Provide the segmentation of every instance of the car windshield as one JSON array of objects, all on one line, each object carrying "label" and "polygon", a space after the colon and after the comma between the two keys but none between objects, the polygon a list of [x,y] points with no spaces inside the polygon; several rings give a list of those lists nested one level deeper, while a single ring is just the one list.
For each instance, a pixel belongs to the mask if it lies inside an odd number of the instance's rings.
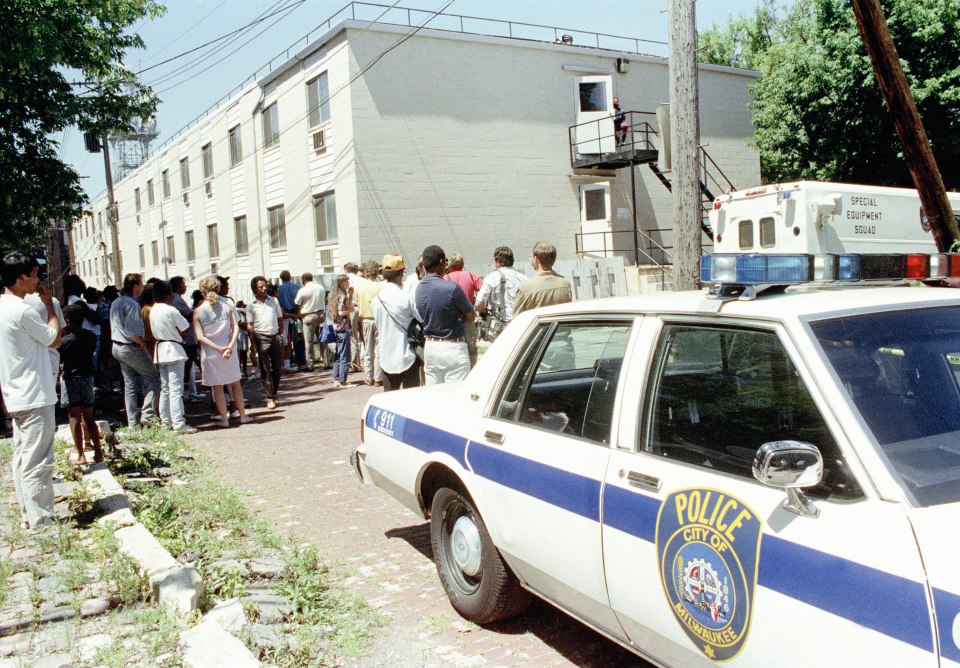
[{"label": "car windshield", "polygon": [[904,487],[921,506],[928,506],[960,501],[960,306],[892,311],[834,318],[810,323],[812,331],[851,399]]}]

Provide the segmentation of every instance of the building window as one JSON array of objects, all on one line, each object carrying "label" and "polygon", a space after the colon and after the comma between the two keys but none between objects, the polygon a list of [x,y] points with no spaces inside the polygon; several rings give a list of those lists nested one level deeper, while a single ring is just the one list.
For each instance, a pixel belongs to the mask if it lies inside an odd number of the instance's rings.
[{"label": "building window", "polygon": [[317,244],[324,243],[333,242],[337,240],[337,224],[335,204],[335,192],[330,192],[315,196],[313,200],[314,208],[315,235]]},{"label": "building window", "polygon": [[609,220],[609,186],[605,185],[600,185],[596,186],[581,186],[581,218],[583,222],[592,221],[605,220]]},{"label": "building window", "polygon": [[153,265],[156,266],[160,265],[159,258],[159,254],[158,241],[154,240],[151,243],[151,249]]},{"label": "building window", "polygon": [[139,264],[141,269],[145,268],[145,252],[144,245],[140,244],[138,247],[139,255]]},{"label": "building window", "polygon": [[166,259],[167,263],[172,264],[176,263],[175,254],[175,245],[173,236],[167,236],[166,239]]},{"label": "building window", "polygon": [[328,79],[327,73],[323,72],[317,77],[307,83],[308,104],[309,112],[309,124],[311,128],[330,119]]},{"label": "building window", "polygon": [[171,191],[169,175],[169,170],[162,170],[162,194],[164,199],[171,197]]},{"label": "building window", "polygon": [[243,157],[242,150],[241,129],[239,125],[238,125],[229,131],[229,145],[230,151],[231,167],[235,166],[241,162]]},{"label": "building window", "polygon": [[194,232],[192,231],[186,231],[184,236],[185,240],[186,254],[188,262],[194,262],[196,256],[195,249]]},{"label": "building window", "polygon": [[262,114],[264,142],[264,149],[269,148],[275,145],[279,142],[279,132],[278,109],[276,101],[265,109]]},{"label": "building window", "polygon": [[184,158],[180,160],[180,175],[181,187],[185,190],[190,187],[189,162],[189,158]]},{"label": "building window", "polygon": [[247,226],[246,216],[241,216],[234,219],[235,240],[236,246],[236,253],[239,255],[245,255],[249,253]]},{"label": "building window", "polygon": [[136,188],[134,191],[135,206],[135,210],[138,214],[141,210],[141,196],[140,189]]},{"label": "building window", "polygon": [[284,208],[282,205],[268,210],[270,241],[272,250],[281,250],[286,248],[286,241],[285,218]]},{"label": "building window", "polygon": [[211,258],[215,258],[219,257],[219,242],[217,224],[212,224],[207,227],[207,234],[209,257]]},{"label": "building window", "polygon": [[211,179],[213,176],[213,167],[212,144],[208,143],[201,148],[202,160],[203,176],[204,180]]},{"label": "building window", "polygon": [[153,180],[148,180],[147,185],[148,205],[152,207],[155,203],[154,186]]}]

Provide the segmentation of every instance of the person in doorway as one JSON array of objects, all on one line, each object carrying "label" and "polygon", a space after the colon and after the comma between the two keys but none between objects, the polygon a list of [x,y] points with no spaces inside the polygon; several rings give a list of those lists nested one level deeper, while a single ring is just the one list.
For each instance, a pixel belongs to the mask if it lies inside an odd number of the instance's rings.
[{"label": "person in doorway", "polygon": [[476,312],[458,285],[441,278],[446,266],[445,253],[441,247],[432,244],[423,250],[422,257],[426,273],[415,290],[415,308],[423,323],[426,340],[424,351],[424,370],[427,385],[463,380],[470,370],[469,353],[466,344],[464,323],[475,319]]},{"label": "person in doorway", "polygon": [[59,349],[62,366],[62,380],[61,405],[67,410],[71,435],[78,455],[77,463],[83,467],[88,463],[85,453],[84,432],[89,435],[88,439],[94,451],[94,462],[103,462],[104,458],[99,431],[94,418],[94,375],[93,354],[96,344],[96,335],[83,327],[86,315],[84,308],[80,303],[67,305],[62,311],[67,324],[63,331]]},{"label": "person in doorway", "polygon": [[616,143],[618,147],[625,145],[628,131],[628,126],[625,113],[620,106],[620,102],[618,98],[613,98],[614,116],[614,123],[616,139]]},{"label": "person in doorway", "polygon": [[391,391],[420,386],[420,370],[422,363],[409,343],[408,329],[412,320],[417,319],[415,308],[410,295],[403,291],[402,286],[405,268],[401,255],[389,254],[384,256],[382,264],[383,288],[373,300],[372,307],[378,338],[378,348],[383,381],[384,391]]},{"label": "person in doorway", "polygon": [[197,429],[186,423],[183,404],[185,363],[187,359],[183,336],[191,329],[191,324],[173,305],[174,293],[169,283],[164,280],[153,284],[153,291],[155,302],[150,312],[151,329],[156,339],[154,360],[158,367],[161,381],[159,408],[162,427],[186,434],[196,433]]},{"label": "person in doorway", "polygon": [[128,426],[132,428],[151,424],[156,415],[156,401],[159,388],[159,376],[150,356],[146,351],[145,330],[140,304],[137,300],[144,288],[141,275],[132,273],[125,276],[121,295],[111,304],[110,319],[113,357],[119,362],[124,383],[124,397]]},{"label": "person in doorway", "polygon": [[351,334],[352,330],[351,317],[354,310],[351,298],[351,292],[348,275],[342,274],[337,276],[334,288],[331,292],[327,303],[327,307],[336,335],[336,348],[333,372],[333,384],[336,389],[346,385],[351,365]]},{"label": "person in doorway", "polygon": [[[464,293],[470,303],[474,305],[477,292],[482,288],[483,280],[476,274],[464,269],[464,257],[459,253],[455,252],[450,255],[448,263],[448,269],[443,279],[456,283]],[[465,322],[466,341],[470,358],[470,365],[472,369],[475,365],[478,357],[477,346],[478,330],[476,320]]]},{"label": "person in doorway", "polygon": [[247,327],[252,346],[256,348],[260,364],[260,375],[267,408],[274,409],[278,404],[277,398],[281,379],[283,360],[283,343],[281,333],[281,328],[284,319],[281,307],[277,300],[268,294],[268,286],[266,278],[262,276],[256,276],[251,281],[250,285],[255,297],[246,307]]},{"label": "person in doorway", "polygon": [[200,289],[204,296],[204,301],[196,310],[194,316],[194,332],[200,346],[202,379],[203,384],[212,388],[215,403],[219,417],[213,422],[216,426],[229,427],[229,416],[224,389],[228,385],[232,392],[241,423],[249,423],[253,420],[246,415],[240,378],[240,368],[236,353],[236,342],[239,332],[235,306],[231,301],[220,296],[222,282],[215,276],[208,276],[200,281]]},{"label": "person in doorway", "polygon": [[[13,423],[13,446],[12,467],[14,491],[23,527],[29,529],[39,529],[52,518],[54,507],[54,494],[52,477],[54,461],[53,445],[55,426],[54,408],[56,401],[55,374],[48,349],[57,347],[60,342],[60,325],[50,292],[40,284],[39,262],[20,253],[13,252],[5,255],[0,263],[0,279],[6,288],[0,298],[0,391]],[[37,291],[46,308],[47,316],[43,321],[35,309],[24,302],[24,297]]]},{"label": "person in doorway", "polygon": [[492,324],[498,331],[507,325],[512,319],[515,298],[518,286],[526,279],[525,275],[514,269],[514,255],[510,247],[502,246],[495,249],[494,256],[495,271],[486,276],[482,286],[476,297],[476,311],[487,318],[489,328]]},{"label": "person in doorway", "polygon": [[514,317],[523,311],[550,305],[568,303],[573,300],[572,289],[570,281],[556,273],[552,270],[557,254],[556,248],[550,243],[546,241],[541,241],[533,246],[531,260],[534,268],[537,272],[536,276],[520,283],[516,292],[513,311]]},{"label": "person in doorway", "polygon": [[[303,340],[308,370],[313,370],[316,363],[316,352],[318,330],[325,320],[325,308],[326,292],[323,286],[315,282],[312,273],[306,272],[301,275],[302,286],[297,293],[294,300],[302,320],[303,330]],[[321,365],[325,358],[325,350],[321,348]]]}]

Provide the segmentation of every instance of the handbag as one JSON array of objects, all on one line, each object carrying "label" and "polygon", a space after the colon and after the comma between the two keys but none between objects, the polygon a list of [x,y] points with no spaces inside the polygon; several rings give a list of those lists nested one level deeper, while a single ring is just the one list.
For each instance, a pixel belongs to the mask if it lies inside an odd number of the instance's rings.
[{"label": "handbag", "polygon": [[484,320],[480,337],[485,341],[492,343],[500,334],[506,326],[505,317],[506,280],[501,270],[497,272],[500,274],[500,299],[495,311],[491,311]]},{"label": "handbag", "polygon": [[[423,350],[425,345],[426,339],[425,331],[421,322],[413,318],[408,325],[406,329],[407,341],[412,351],[418,359],[423,360]],[[381,306],[398,328],[403,329],[398,320],[378,295],[376,299],[380,301]]]},{"label": "handbag", "polygon": [[326,344],[335,343],[337,339],[335,330],[332,324],[326,323],[319,328],[318,335],[319,342],[322,344]]}]

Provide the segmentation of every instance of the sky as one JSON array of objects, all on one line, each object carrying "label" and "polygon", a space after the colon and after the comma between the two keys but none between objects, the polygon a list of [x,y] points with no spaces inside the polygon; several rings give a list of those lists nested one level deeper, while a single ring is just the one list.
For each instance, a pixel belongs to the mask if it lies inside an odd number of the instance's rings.
[{"label": "sky", "polygon": [[[252,73],[346,6],[348,0],[166,0],[167,13],[158,19],[142,21],[132,27],[145,41],[147,48],[128,52],[125,63],[159,94],[161,102],[156,113],[160,135],[152,146],[158,146],[248,78]],[[581,31],[667,42],[668,32],[667,0],[453,0],[443,13],[561,28],[568,32]],[[103,155],[85,152],[82,134],[74,127],[57,134],[62,158],[77,169],[86,193],[93,199],[105,190]],[[729,18],[753,13],[759,0],[700,0],[696,6],[698,30],[726,22]],[[170,62],[163,62],[242,28],[272,10],[276,12],[248,30]],[[398,7],[436,11],[450,0],[400,0]],[[379,0],[381,7],[371,6],[361,9],[374,18],[395,0]],[[666,56],[666,45],[644,44],[645,52]],[[481,32],[494,31],[494,26],[472,22]],[[413,12],[413,23],[421,23],[428,15]],[[216,47],[223,47],[205,59],[198,58]],[[402,46],[388,56],[402,57]]]}]

